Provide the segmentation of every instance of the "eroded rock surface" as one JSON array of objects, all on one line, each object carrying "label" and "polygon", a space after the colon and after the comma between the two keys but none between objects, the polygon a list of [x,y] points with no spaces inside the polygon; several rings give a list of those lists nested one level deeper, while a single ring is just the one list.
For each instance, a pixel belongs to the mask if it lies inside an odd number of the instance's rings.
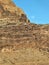
[{"label": "eroded rock surface", "polygon": [[30,23],[30,22],[27,18],[27,17],[24,12],[13,3],[12,0],[3,0],[5,1],[1,0],[0,1],[0,65],[49,65],[49,24],[43,25],[39,25]]}]

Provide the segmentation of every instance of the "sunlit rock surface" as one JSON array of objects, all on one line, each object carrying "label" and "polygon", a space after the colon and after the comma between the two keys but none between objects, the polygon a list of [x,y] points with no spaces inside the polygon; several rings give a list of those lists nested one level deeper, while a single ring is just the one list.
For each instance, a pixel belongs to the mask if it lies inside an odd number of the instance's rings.
[{"label": "sunlit rock surface", "polygon": [[24,12],[13,3],[12,0],[3,0],[5,1],[1,0],[0,1],[0,65],[49,65],[49,24],[43,25],[39,25],[30,23],[30,22]]}]

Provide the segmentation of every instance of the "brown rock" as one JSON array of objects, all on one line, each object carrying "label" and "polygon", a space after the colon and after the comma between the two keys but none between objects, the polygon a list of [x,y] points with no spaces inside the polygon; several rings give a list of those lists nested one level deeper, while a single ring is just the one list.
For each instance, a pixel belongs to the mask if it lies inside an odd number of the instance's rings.
[{"label": "brown rock", "polygon": [[31,24],[30,22],[27,18],[23,11],[19,8],[10,0],[6,0],[2,1],[4,0],[0,0],[0,48],[2,48],[8,45],[9,46],[10,45],[11,46],[15,45],[19,48],[22,47],[23,49],[23,46],[27,48],[29,46],[38,48],[43,49],[47,48],[46,49],[46,50],[49,49],[49,33],[48,35],[49,31],[49,25],[43,25]]}]

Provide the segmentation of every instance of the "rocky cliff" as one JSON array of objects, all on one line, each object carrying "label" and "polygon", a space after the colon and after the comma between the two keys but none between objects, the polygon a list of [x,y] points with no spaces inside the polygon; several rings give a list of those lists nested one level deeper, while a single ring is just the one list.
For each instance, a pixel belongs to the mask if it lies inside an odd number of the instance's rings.
[{"label": "rocky cliff", "polygon": [[49,33],[48,35],[49,31],[49,25],[43,25],[31,24],[29,20],[27,18],[24,12],[19,8],[10,0],[3,0],[5,1],[1,0],[0,1],[0,49],[9,47],[10,48],[16,47],[14,48],[18,49],[21,48],[34,47],[41,49],[42,49],[49,52]]},{"label": "rocky cliff", "polygon": [[0,65],[49,65],[49,24],[41,25],[30,23],[30,22],[27,17],[25,13],[12,2],[12,0],[0,0]]},{"label": "rocky cliff", "polygon": [[8,16],[9,17],[14,16],[12,17],[17,16],[21,16],[21,14],[25,14],[24,13],[20,8],[16,7],[14,3],[10,0],[3,0],[5,1],[1,0],[0,1],[0,17],[4,17],[4,18]]}]

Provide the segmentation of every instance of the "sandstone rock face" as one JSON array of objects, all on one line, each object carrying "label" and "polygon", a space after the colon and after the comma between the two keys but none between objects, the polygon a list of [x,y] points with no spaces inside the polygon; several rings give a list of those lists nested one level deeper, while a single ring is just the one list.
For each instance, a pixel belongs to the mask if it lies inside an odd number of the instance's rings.
[{"label": "sandstone rock face", "polygon": [[[12,1],[13,0],[3,0],[5,1],[1,0],[0,1],[0,20],[4,22],[4,24],[7,23],[7,19],[9,23],[9,21],[12,22],[10,21],[18,22],[20,19],[21,23],[23,21],[24,22],[28,22],[28,20],[26,16],[22,10],[15,5]],[[6,21],[6,22],[5,23],[5,21]]]},{"label": "sandstone rock face", "polygon": [[[19,38],[17,41],[17,36],[19,37],[20,36],[22,35],[23,36],[20,32],[20,35],[19,34],[19,32],[17,32],[21,30],[18,29],[22,28],[24,28],[20,25],[25,25],[23,26],[27,25],[27,24],[29,21],[23,11],[15,5],[12,1],[13,0],[3,0],[5,1],[1,0],[0,1],[0,33],[1,31],[0,36],[0,49],[4,49],[5,46],[5,48],[8,47],[12,47],[12,48],[16,45],[17,45]],[[20,27],[21,28],[19,28],[19,27]],[[22,31],[23,31],[23,30],[22,29]],[[12,34],[12,35],[11,36],[11,34]],[[18,33],[18,34],[17,34],[17,33]]]},{"label": "sandstone rock face", "polygon": [[12,0],[3,0],[5,1],[1,0],[0,1],[0,65],[49,65],[49,24],[43,25],[39,25],[30,23],[30,22],[24,12],[13,3]]},{"label": "sandstone rock face", "polygon": [[14,48],[12,47],[17,46],[15,48],[17,49],[22,48],[26,47],[24,48],[31,47],[35,47],[41,49],[42,49],[49,52],[49,33],[48,35],[49,31],[49,25],[43,25],[31,24],[29,20],[27,18],[24,12],[19,8],[10,0],[3,0],[5,1],[1,0],[0,1],[0,48],[1,50],[4,46],[5,48],[8,47]]},{"label": "sandstone rock face", "polygon": [[[1,16],[7,17],[7,16],[16,16],[18,14],[18,15],[24,14],[24,12],[19,8],[15,6],[15,4],[11,0],[4,0],[4,1],[3,0],[0,0],[0,14],[1,14]],[[19,13],[19,14],[18,13]]]}]

